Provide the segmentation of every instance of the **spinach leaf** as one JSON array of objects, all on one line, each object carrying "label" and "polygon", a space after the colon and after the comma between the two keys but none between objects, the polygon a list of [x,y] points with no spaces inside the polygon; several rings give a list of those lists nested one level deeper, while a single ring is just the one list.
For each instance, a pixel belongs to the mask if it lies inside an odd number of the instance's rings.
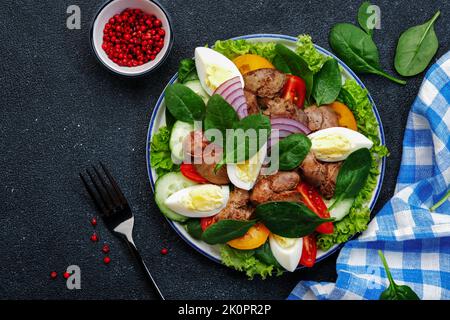
[{"label": "spinach leaf", "polygon": [[259,114],[253,114],[249,115],[242,119],[234,125],[233,129],[240,129],[247,130],[252,129],[256,130],[261,129],[270,130],[271,128],[270,121],[269,117],[266,116],[262,114],[258,113]]},{"label": "spinach leaf", "polygon": [[264,263],[268,265],[272,265],[278,268],[282,269],[281,265],[279,263],[273,255],[272,251],[270,247],[269,241],[266,241],[263,245],[258,248],[254,250],[255,257]]},{"label": "spinach leaf", "polygon": [[171,114],[168,108],[166,106],[165,110],[165,114],[166,126],[169,130],[171,130],[173,126],[176,121],[175,117]]},{"label": "spinach leaf", "polygon": [[302,163],[309,151],[311,147],[311,142],[309,138],[302,134],[292,134],[278,142],[279,157],[278,158],[278,169],[286,171],[292,170],[296,168]]},{"label": "spinach leaf", "polygon": [[311,234],[320,225],[325,222],[332,221],[334,219],[325,219],[321,218],[301,203],[283,201],[281,202],[270,202],[258,205],[256,208],[256,217],[260,219],[269,230],[274,233],[281,236],[291,238],[299,238]]},{"label": "spinach leaf", "polygon": [[277,55],[274,60],[274,66],[280,71],[301,77],[305,81],[306,89],[306,94],[309,99],[312,92],[313,82],[313,74],[305,60],[298,55],[294,52],[285,46],[281,44],[276,44],[275,48]]},{"label": "spinach leaf", "polygon": [[365,184],[369,175],[372,162],[370,151],[366,147],[353,152],[349,155],[340,169],[336,181],[336,185],[334,197],[336,200],[329,209],[330,211],[340,200],[348,198],[354,198],[358,194]]},{"label": "spinach leaf", "polygon": [[188,58],[180,61],[180,62],[178,70],[178,80],[180,83],[184,83],[193,80],[198,80],[198,74],[197,76],[195,61],[192,59]]},{"label": "spinach leaf", "polygon": [[197,219],[193,218],[191,219],[189,219],[185,224],[186,229],[189,234],[190,235],[195,239],[201,239],[203,231],[201,227],[200,220],[201,219]]},{"label": "spinach leaf", "polygon": [[273,64],[276,68],[278,70],[282,72],[287,74],[291,74],[292,72],[289,66],[284,58],[280,55],[276,55],[274,58]]},{"label": "spinach leaf", "polygon": [[210,226],[203,232],[202,236],[202,240],[209,244],[222,244],[242,236],[256,223],[256,220],[248,221],[232,220],[226,219],[228,220],[221,220],[215,223]]},{"label": "spinach leaf", "polygon": [[434,28],[434,23],[440,14],[439,10],[431,19],[424,24],[412,27],[407,30],[400,36],[396,50],[395,61],[395,68],[400,75],[404,76],[414,76],[424,71],[437,51],[438,47],[438,40]]},{"label": "spinach leaf", "polygon": [[166,89],[165,94],[165,102],[167,107],[172,115],[178,120],[190,123],[192,123],[196,120],[201,120],[204,118],[205,110],[205,104],[202,98],[194,92],[189,88],[181,84],[176,83],[171,85]]},{"label": "spinach leaf", "polygon": [[390,271],[386,260],[381,250],[378,250],[378,253],[383,263],[387,276],[389,280],[389,286],[386,290],[382,292],[379,298],[381,300],[421,300],[418,296],[409,286],[403,285],[397,285],[394,281]]},{"label": "spinach leaf", "polygon": [[373,27],[370,25],[373,24],[369,21],[374,13],[375,12],[371,12],[369,7],[371,6],[371,3],[367,1],[364,1],[359,8],[357,19],[358,17],[358,22],[360,26],[368,35],[372,36],[373,34]]},{"label": "spinach leaf", "polygon": [[385,77],[399,84],[406,84],[405,80],[401,80],[394,77],[381,70],[379,59],[378,49],[377,48],[371,37],[359,28],[349,23],[339,23],[334,26],[331,31],[329,37],[330,44],[333,50],[353,71],[361,73],[371,73]]},{"label": "spinach leaf", "polygon": [[226,129],[231,129],[239,122],[239,118],[236,112],[230,104],[219,95],[215,93],[209,100],[207,104],[206,113],[204,122],[204,126],[205,130],[214,129],[220,130],[225,138]]},{"label": "spinach leaf", "polygon": [[[271,127],[270,120],[268,117],[261,114],[253,114],[242,119],[234,125],[232,134],[228,133],[226,136],[226,142],[224,155],[224,159],[219,164],[220,166],[226,163],[237,163],[250,159],[267,141],[268,136],[269,138]],[[254,135],[249,134],[253,131]]]},{"label": "spinach leaf", "polygon": [[328,59],[324,64],[318,73],[314,77],[314,82],[312,92],[312,94],[318,106],[331,103],[335,101],[341,89],[342,85],[341,75],[337,61],[334,59]]}]

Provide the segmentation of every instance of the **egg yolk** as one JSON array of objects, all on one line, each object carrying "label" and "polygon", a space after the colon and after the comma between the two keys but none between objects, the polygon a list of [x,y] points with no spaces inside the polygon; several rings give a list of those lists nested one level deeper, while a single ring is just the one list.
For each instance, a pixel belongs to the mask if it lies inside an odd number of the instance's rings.
[{"label": "egg yolk", "polygon": [[239,179],[244,182],[248,182],[249,183],[255,181],[258,176],[260,167],[259,154],[257,153],[256,155],[249,160],[248,160],[243,163],[236,164],[236,174]]},{"label": "egg yolk", "polygon": [[214,90],[223,83],[232,77],[232,72],[229,70],[222,67],[218,65],[210,64],[212,65],[207,65],[206,70],[205,84],[213,90]]},{"label": "egg yolk", "polygon": [[222,206],[224,199],[223,195],[222,190],[219,186],[207,186],[203,187],[200,187],[192,190],[180,200],[186,209],[200,211],[205,212],[213,210],[218,208]]},{"label": "egg yolk", "polygon": [[289,248],[295,245],[296,239],[282,237],[275,234],[272,234],[272,236],[277,243],[283,248]]},{"label": "egg yolk", "polygon": [[312,144],[311,148],[317,157],[331,159],[337,158],[343,156],[347,154],[351,151],[352,146],[350,141],[344,136],[334,134],[336,135],[329,135],[319,136],[311,139]]}]

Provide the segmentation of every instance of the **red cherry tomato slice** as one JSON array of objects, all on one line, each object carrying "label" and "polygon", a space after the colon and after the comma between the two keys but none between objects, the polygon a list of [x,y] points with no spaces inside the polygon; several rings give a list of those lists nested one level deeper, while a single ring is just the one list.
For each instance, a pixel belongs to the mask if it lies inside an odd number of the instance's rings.
[{"label": "red cherry tomato slice", "polygon": [[287,75],[287,80],[282,92],[282,96],[284,99],[289,100],[299,107],[299,108],[303,108],[306,94],[306,86],[305,81],[301,78],[297,76],[291,75]]},{"label": "red cherry tomato slice", "polygon": [[[297,187],[297,191],[301,194],[302,200],[308,208],[322,218],[330,218],[330,214],[327,207],[319,193],[311,186],[305,183],[301,182]],[[316,228],[317,232],[325,234],[331,234],[334,230],[334,226],[332,222],[325,222]]]},{"label": "red cherry tomato slice", "polygon": [[309,235],[304,237],[303,238],[303,244],[302,253],[300,261],[300,264],[307,267],[313,267],[315,263],[317,254],[317,247],[316,240],[314,235]]},{"label": "red cherry tomato slice", "polygon": [[195,182],[200,183],[209,183],[209,181],[207,180],[198,173],[193,165],[191,164],[182,163],[180,166],[180,170],[183,175],[187,178]]},{"label": "red cherry tomato slice", "polygon": [[208,227],[214,223],[214,216],[210,217],[208,217],[202,218],[200,219],[200,223],[202,231],[205,231]]}]

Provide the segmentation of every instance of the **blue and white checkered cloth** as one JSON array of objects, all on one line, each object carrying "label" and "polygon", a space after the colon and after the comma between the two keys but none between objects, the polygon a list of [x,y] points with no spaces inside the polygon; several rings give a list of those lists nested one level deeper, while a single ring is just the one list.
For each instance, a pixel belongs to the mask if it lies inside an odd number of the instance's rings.
[{"label": "blue and white checkered cloth", "polygon": [[320,283],[302,280],[289,295],[288,299],[378,299],[380,295],[388,286],[388,279],[376,250],[382,250],[397,284],[405,284],[411,287],[421,299],[450,299],[450,199],[432,213],[429,209],[445,195],[450,186],[450,51],[429,69],[422,84],[419,94],[411,108],[404,137],[402,161],[394,197],[389,201],[370,223],[367,230],[358,238],[345,244],[339,255],[336,266],[338,275],[336,283]]}]

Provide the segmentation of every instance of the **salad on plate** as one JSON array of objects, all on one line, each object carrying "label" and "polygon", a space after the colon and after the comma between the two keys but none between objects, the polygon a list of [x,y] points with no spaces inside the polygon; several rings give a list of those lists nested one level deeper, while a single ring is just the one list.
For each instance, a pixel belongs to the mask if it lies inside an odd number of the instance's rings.
[{"label": "salad on plate", "polygon": [[370,218],[369,204],[378,185],[382,158],[387,155],[387,149],[381,144],[379,125],[367,92],[354,78],[346,76],[340,61],[319,51],[308,35],[301,35],[293,48],[280,41],[251,41],[244,39],[217,41],[213,48],[196,47],[193,58],[184,59],[180,63],[177,81],[167,86],[164,93],[164,120],[152,135],[149,150],[151,168],[156,175],[155,200],[161,212],[178,227],[182,226],[193,241],[217,251],[223,264],[244,272],[251,278],[259,274],[263,279],[269,275],[295,271],[299,266],[311,267],[330,250],[366,228]]}]

